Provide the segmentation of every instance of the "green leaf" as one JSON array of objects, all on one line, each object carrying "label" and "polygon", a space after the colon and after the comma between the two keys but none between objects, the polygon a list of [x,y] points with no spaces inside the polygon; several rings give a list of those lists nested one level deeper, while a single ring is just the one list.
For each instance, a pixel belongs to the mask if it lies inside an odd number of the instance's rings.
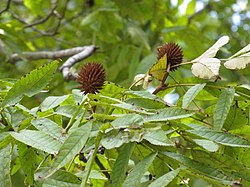
[{"label": "green leaf", "polygon": [[143,73],[143,74],[149,70],[152,65],[153,65],[157,58],[156,54],[152,53],[154,54],[150,54],[146,56],[143,58],[138,66],[135,74],[138,74]]},{"label": "green leaf", "polygon": [[53,187],[56,186],[75,187],[79,187],[80,182],[81,182],[79,178],[73,174],[64,170],[59,170],[56,172],[51,176],[48,178],[44,179],[40,176],[44,176],[44,175],[48,170],[49,168],[47,167],[45,168],[41,168],[41,169],[37,171],[36,176],[36,180],[40,182],[42,182],[43,186]]},{"label": "green leaf", "polygon": [[124,101],[127,103],[133,104],[139,107],[146,109],[161,109],[166,107],[166,103],[162,102],[164,101],[159,101],[146,98],[131,98]]},{"label": "green leaf", "polygon": [[158,114],[156,114],[152,115],[147,118],[144,119],[144,122],[159,122],[173,120],[184,118],[191,116],[195,113],[194,112],[183,110],[185,109],[170,107],[172,108],[168,108],[161,110],[160,109]]},{"label": "green leaf", "polygon": [[214,123],[214,128],[217,130],[221,130],[223,126],[229,112],[231,104],[232,104],[234,98],[234,94],[235,92],[234,88],[226,88],[221,94],[216,105],[214,112],[214,117],[213,115]]},{"label": "green leaf", "polygon": [[185,131],[199,136],[207,139],[218,143],[224,145],[234,147],[243,147],[250,148],[250,141],[239,136],[226,132],[217,131],[203,127],[199,125],[187,125],[190,127],[196,130],[189,130]]},{"label": "green leaf", "polygon": [[120,103],[116,104],[112,104],[110,105],[116,108],[122,109],[133,112],[137,113],[146,114],[153,114],[149,112],[148,112],[133,105],[128,103]]},{"label": "green leaf", "polygon": [[64,95],[62,96],[50,96],[48,97],[41,103],[40,108],[42,112],[50,109],[56,107],[64,101],[70,96],[68,95]]},{"label": "green leaf", "polygon": [[198,84],[192,87],[187,91],[183,97],[182,103],[182,107],[184,108],[188,108],[189,105],[198,94],[205,86],[207,84],[205,83],[201,84]]},{"label": "green leaf", "polygon": [[127,28],[127,30],[131,37],[133,42],[136,44],[137,44],[144,47],[149,51],[150,49],[150,45],[149,45],[147,36],[145,32],[140,28],[142,27],[140,27],[135,24],[129,24]]},{"label": "green leaf", "polygon": [[160,98],[155,95],[150,93],[151,92],[145,91],[138,91],[128,90],[123,94],[136,96],[147,99],[157,100],[162,99]]},{"label": "green leaf", "polygon": [[72,160],[80,151],[83,147],[87,141],[89,137],[92,126],[92,124],[93,123],[89,122],[74,130],[65,141],[61,147],[56,158],[56,159],[53,164],[52,167],[49,172],[46,176],[46,178],[50,176],[55,172]]},{"label": "green leaf", "polygon": [[128,103],[123,102],[118,99],[109,97],[108,96],[100,95],[89,95],[89,98],[93,99],[91,100],[95,100],[100,99],[97,101],[90,101],[89,103],[93,106],[100,106],[105,107],[105,106],[113,108],[120,109],[127,111],[136,112],[134,113],[149,114],[154,114],[151,112],[147,112],[147,111],[143,109]]},{"label": "green leaf", "polygon": [[31,147],[22,143],[19,143],[17,144],[18,148],[18,153],[20,161],[22,168],[23,171],[26,177],[26,180],[29,185],[33,186],[34,180],[34,172],[37,166],[36,165],[36,155],[35,150]]},{"label": "green leaf", "polygon": [[102,137],[101,144],[107,149],[112,149],[118,147],[119,147],[124,143],[135,142],[139,142],[143,140],[142,137],[144,133],[143,131],[139,130],[132,130],[134,129],[126,130],[119,130],[113,129],[115,130],[112,130],[107,133],[105,133],[105,137],[103,139]]},{"label": "green leaf", "polygon": [[243,111],[239,108],[236,107],[238,106],[235,106],[231,107],[225,122],[224,124],[224,128],[227,130],[239,129],[245,125],[247,124],[248,120],[246,115],[244,111]]},{"label": "green leaf", "polygon": [[62,144],[61,143],[61,142],[55,139],[46,133],[40,131],[30,130],[23,130],[18,133],[16,132],[11,132],[11,136],[17,140],[25,144],[33,147],[51,154],[56,154],[59,150]]},{"label": "green leaf", "polygon": [[238,158],[238,156],[237,155],[235,159],[231,154],[231,156],[227,153],[226,155],[224,151],[222,154],[216,153],[207,153],[206,151],[196,150],[192,150],[192,155],[193,159],[216,168],[222,171],[232,178],[242,178],[243,180],[250,181],[250,171],[246,165],[242,164]]},{"label": "green leaf", "polygon": [[129,143],[123,146],[121,151],[119,151],[119,154],[116,160],[112,169],[111,176],[111,186],[113,187],[117,187],[121,186],[122,183],[125,177],[125,174],[127,170],[129,160],[133,152],[135,145],[135,143]]},{"label": "green leaf", "polygon": [[123,184],[123,187],[140,186],[140,181],[145,172],[146,172],[151,164],[154,160],[157,154],[158,153],[153,153],[147,156],[137,164],[136,165],[133,170],[129,173],[126,179]]},{"label": "green leaf", "polygon": [[63,132],[63,128],[61,128],[58,124],[51,120],[47,118],[43,118],[39,119],[33,119],[31,122],[31,124],[39,130],[49,135],[55,139],[61,142],[62,144],[65,141],[66,137],[67,136],[62,133]]},{"label": "green leaf", "polygon": [[154,145],[165,146],[173,146],[173,142],[170,141],[167,137],[165,133],[162,129],[153,130],[155,129],[151,130],[153,131],[149,131],[145,133],[144,132],[143,138],[149,142]]},{"label": "green leaf", "polygon": [[131,126],[135,127],[140,126],[143,124],[143,117],[137,114],[125,114],[127,115],[123,115],[123,116],[118,118],[111,123],[112,126],[117,129],[122,128],[126,128]]},{"label": "green leaf", "polygon": [[190,15],[194,14],[195,10],[196,2],[196,0],[191,0],[188,4],[186,10],[186,15]]},{"label": "green leaf", "polygon": [[162,187],[166,186],[174,179],[175,179],[178,174],[180,170],[181,169],[177,169],[172,171],[171,171],[162,176],[158,178],[149,185],[148,187]]},{"label": "green leaf", "polygon": [[[69,104],[67,105],[59,106],[56,110],[55,114],[56,114],[68,117],[68,118],[72,118],[76,111],[77,111],[78,107],[79,106],[74,106]],[[80,111],[77,116],[77,118],[81,116],[83,112],[83,109],[80,109]]]},{"label": "green leaf", "polygon": [[14,83],[13,87],[9,90],[2,103],[2,106],[7,106],[15,104],[22,99],[23,96],[26,95],[30,97],[40,92],[49,82],[52,79],[53,75],[57,69],[58,65],[58,61],[54,61],[50,63],[32,71],[28,74],[24,76],[16,82]]},{"label": "green leaf", "polygon": [[122,93],[125,89],[124,88],[120,86],[115,84],[116,83],[105,81],[104,85],[100,91],[100,94],[114,98],[120,98],[122,95]]},{"label": "green leaf", "polygon": [[168,72],[167,71],[167,56],[166,54],[161,58],[151,67],[149,71],[149,75],[153,76],[155,78],[160,81],[162,81],[165,76]]},{"label": "green leaf", "polygon": [[193,139],[194,142],[199,145],[205,149],[210,152],[216,152],[219,148],[219,146],[215,143],[211,141],[202,139]]},{"label": "green leaf", "polygon": [[236,88],[235,86],[236,92],[236,93],[240,95],[241,96],[242,96],[248,99],[249,101],[250,99],[250,89],[248,88],[246,88],[242,86],[237,86]]},{"label": "green leaf", "polygon": [[43,15],[43,11],[42,13],[41,9],[43,1],[41,0],[35,0],[37,1],[29,0],[24,0],[24,5],[31,11],[36,15]]},{"label": "green leaf", "polygon": [[78,105],[82,103],[87,97],[87,95],[84,95],[83,92],[82,92],[78,89],[73,89],[72,92],[73,99],[75,104]]},{"label": "green leaf", "polygon": [[232,181],[226,179],[229,177],[217,169],[208,165],[194,160],[182,155],[178,153],[168,152],[163,152],[163,154],[170,158],[171,158],[179,162],[185,166],[189,168],[190,172],[204,175],[205,176],[220,182],[223,184],[228,185],[230,185]]},{"label": "green leaf", "polygon": [[99,121],[105,122],[106,121],[112,121],[118,118],[115,116],[109,115],[102,113],[94,113],[92,114],[93,118],[94,118]]},{"label": "green leaf", "polygon": [[102,138],[102,136],[103,134],[99,131],[96,137],[95,142],[95,146],[94,151],[91,155],[88,161],[87,162],[82,178],[82,181],[80,187],[85,187],[87,183],[90,173],[91,173],[91,169],[93,164],[94,159],[97,155],[98,148],[100,144],[100,142]]},{"label": "green leaf", "polygon": [[0,135],[0,148],[6,147],[13,139],[10,134],[9,132],[1,132]]},{"label": "green leaf", "polygon": [[0,175],[0,186],[5,187],[10,187],[12,186],[11,181],[10,170],[11,172],[11,157],[12,147],[10,143],[9,145],[1,149],[0,150],[0,166],[1,170]]},{"label": "green leaf", "polygon": [[88,180],[89,176],[90,175],[93,162],[93,157],[94,159],[93,153],[88,160],[85,167],[82,177],[82,182],[80,186],[81,187],[85,187]]}]

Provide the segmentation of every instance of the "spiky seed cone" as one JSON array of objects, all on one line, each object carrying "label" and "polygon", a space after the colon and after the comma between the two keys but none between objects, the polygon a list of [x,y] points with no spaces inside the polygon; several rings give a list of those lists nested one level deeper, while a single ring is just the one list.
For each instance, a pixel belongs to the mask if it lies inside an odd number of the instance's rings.
[{"label": "spiky seed cone", "polygon": [[77,82],[81,84],[79,87],[84,94],[91,93],[96,93],[101,89],[104,84],[105,78],[105,71],[102,65],[98,63],[92,62],[94,63],[90,63],[84,64],[80,71],[78,75]]},{"label": "spiky seed cone", "polygon": [[166,53],[167,55],[167,63],[170,64],[170,72],[178,68],[172,66],[177,65],[181,63],[183,58],[182,50],[179,45],[172,42],[169,43],[165,44],[164,45],[157,48],[158,54],[158,60],[164,56]]}]

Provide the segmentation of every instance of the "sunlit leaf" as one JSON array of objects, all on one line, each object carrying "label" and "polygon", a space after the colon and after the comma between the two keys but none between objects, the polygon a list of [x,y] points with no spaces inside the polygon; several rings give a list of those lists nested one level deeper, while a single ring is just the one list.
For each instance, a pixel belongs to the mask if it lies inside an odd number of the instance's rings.
[{"label": "sunlit leaf", "polygon": [[216,152],[219,148],[218,144],[214,143],[213,141],[202,139],[193,139],[194,142],[199,145],[205,149],[210,152]]},{"label": "sunlit leaf", "polygon": [[227,36],[223,36],[211,47],[200,56],[197,58],[191,61],[192,62],[194,62],[191,69],[193,74],[197,77],[204,79],[206,79],[217,80],[219,76],[220,60],[216,58],[214,58],[219,49],[229,41],[229,37]]},{"label": "sunlit leaf", "polygon": [[149,71],[149,75],[153,76],[155,78],[160,81],[162,81],[167,72],[167,56],[166,54],[161,58],[151,67]]},{"label": "sunlit leaf", "polygon": [[224,36],[220,38],[217,42],[201,55],[197,58],[191,61],[194,62],[198,62],[203,59],[209,59],[215,57],[215,56],[221,47],[228,43],[229,42],[229,38],[228,36]]},{"label": "sunlit leaf", "polygon": [[242,69],[246,68],[246,67],[250,62],[250,44],[249,44],[246,46],[231,57],[230,56],[229,60],[224,63],[224,66],[228,69]]},{"label": "sunlit leaf", "polygon": [[247,67],[247,66],[250,62],[250,52],[245,54],[244,54],[240,56],[229,60],[224,63],[224,66],[228,69],[243,69]]},{"label": "sunlit leaf", "polygon": [[219,69],[221,65],[220,62],[220,60],[216,58],[202,58],[197,62],[193,64],[191,68],[193,75],[195,75],[195,76],[203,79],[207,79],[214,80],[218,79],[219,75]]}]

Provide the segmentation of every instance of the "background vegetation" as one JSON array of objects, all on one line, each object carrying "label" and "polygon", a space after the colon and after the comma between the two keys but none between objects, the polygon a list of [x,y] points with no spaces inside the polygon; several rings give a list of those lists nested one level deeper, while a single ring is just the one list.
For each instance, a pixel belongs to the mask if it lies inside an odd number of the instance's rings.
[{"label": "background vegetation", "polygon": [[[223,59],[231,56],[249,43],[250,13],[248,1],[187,1],[125,0],[89,0],[85,1],[75,0],[49,1],[35,0],[3,0],[0,5],[0,101],[0,122],[1,126],[0,141],[0,166],[4,169],[0,176],[0,186],[77,186],[81,185],[106,186],[121,186],[158,186],[174,186],[182,184],[188,186],[236,186],[240,183],[244,186],[250,186],[249,136],[250,96],[249,82],[250,78],[249,67],[242,70],[229,70],[222,66],[220,70],[221,79],[216,82],[205,81],[194,77],[190,71],[191,65],[186,65],[171,73],[167,81],[169,87],[155,96],[147,92],[142,87],[129,89],[135,75],[147,72],[156,61],[156,48],[164,43],[172,41],[179,44],[183,49],[184,61],[189,61],[199,56],[223,35],[228,35],[231,41],[218,52],[217,57]],[[72,67],[72,71],[78,72],[81,66],[88,61],[97,61],[103,64],[107,73],[107,82],[99,94],[84,96],[76,89],[78,85],[75,81],[66,81],[57,69],[61,65],[71,56],[63,57],[61,62],[54,59],[43,59],[35,60],[27,59],[24,52],[55,51],[93,45],[100,47],[91,56]],[[163,98],[168,92],[174,105],[167,108]],[[159,82],[154,79],[148,90],[155,88]],[[12,61],[13,54],[18,55],[22,60]],[[174,96],[179,100],[174,102]]]}]

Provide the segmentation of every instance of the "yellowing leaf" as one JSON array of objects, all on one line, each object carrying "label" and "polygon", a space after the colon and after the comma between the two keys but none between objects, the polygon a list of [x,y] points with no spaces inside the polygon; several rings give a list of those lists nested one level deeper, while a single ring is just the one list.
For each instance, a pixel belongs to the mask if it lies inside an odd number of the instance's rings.
[{"label": "yellowing leaf", "polygon": [[197,62],[201,60],[201,59],[208,58],[213,58],[221,47],[226,44],[228,43],[229,39],[229,37],[228,36],[224,36],[222,37],[212,46],[200,56],[197,58],[191,61],[193,62]]},{"label": "yellowing leaf", "polygon": [[160,81],[162,81],[164,77],[167,72],[167,56],[166,53],[163,57],[158,60],[158,62],[157,62],[151,67],[149,71],[149,75],[153,76],[155,78]]},{"label": "yellowing leaf", "polygon": [[220,65],[220,60],[216,58],[205,58],[201,59],[196,63],[193,64],[191,70],[194,76],[204,79],[215,80],[219,77],[219,70],[221,63]]}]

